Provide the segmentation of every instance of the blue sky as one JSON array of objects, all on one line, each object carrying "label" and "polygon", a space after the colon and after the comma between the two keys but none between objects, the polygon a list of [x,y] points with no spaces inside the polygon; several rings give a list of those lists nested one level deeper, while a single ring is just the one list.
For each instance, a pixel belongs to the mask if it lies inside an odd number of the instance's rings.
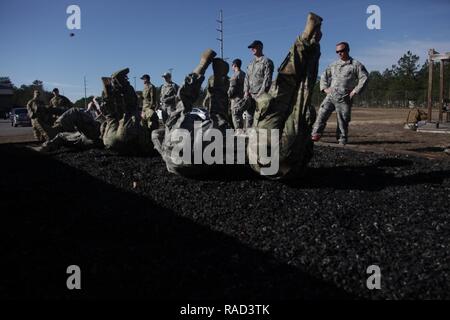
[{"label": "blue sky", "polygon": [[[63,94],[74,100],[84,96],[83,77],[87,79],[87,95],[98,95],[101,91],[100,78],[124,67],[130,67],[130,82],[134,84],[133,77],[137,77],[137,90],[142,89],[141,74],[148,73],[156,85],[162,84],[161,74],[173,67],[174,80],[179,83],[195,66],[202,51],[209,47],[219,52],[219,46],[216,20],[220,9],[224,11],[225,49],[224,57],[232,59],[238,57],[242,59],[245,67],[252,58],[247,46],[251,41],[258,39],[264,42],[266,55],[278,66],[297,35],[303,30],[307,13],[312,11],[323,17],[322,57],[320,63],[320,72],[336,58],[335,43],[345,40],[350,43],[352,56],[365,64],[368,70],[382,70],[396,63],[400,56],[408,50],[420,56],[422,64],[430,47],[442,52],[450,52],[450,0],[412,1],[385,1],[345,0],[337,1],[315,0],[280,1],[270,0],[251,1],[221,0],[171,0],[167,1],[147,0],[110,1],[102,0],[0,0],[0,76],[9,76],[15,85],[29,84],[36,79],[43,80],[47,90],[58,86]],[[66,23],[67,17],[66,9],[71,3],[81,7],[81,30],[74,30],[75,36],[70,38]],[[371,3],[381,7],[381,30],[369,30],[366,26],[367,15],[366,10]]]}]

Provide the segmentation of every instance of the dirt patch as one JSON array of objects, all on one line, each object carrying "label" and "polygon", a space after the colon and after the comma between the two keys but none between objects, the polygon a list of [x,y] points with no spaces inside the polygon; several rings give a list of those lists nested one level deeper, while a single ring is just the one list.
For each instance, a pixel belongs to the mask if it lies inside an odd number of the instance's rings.
[{"label": "dirt patch", "polygon": [[[352,119],[349,130],[349,144],[347,147],[362,151],[369,151],[381,153],[389,153],[393,154],[398,153],[424,157],[432,159],[440,158],[444,159],[450,157],[446,154],[442,152],[446,146],[450,146],[450,134],[418,132],[404,129],[403,127],[410,109],[362,108],[354,108],[352,112]],[[332,147],[337,146],[336,135],[336,118],[334,113],[329,121],[323,137],[319,145]]]}]

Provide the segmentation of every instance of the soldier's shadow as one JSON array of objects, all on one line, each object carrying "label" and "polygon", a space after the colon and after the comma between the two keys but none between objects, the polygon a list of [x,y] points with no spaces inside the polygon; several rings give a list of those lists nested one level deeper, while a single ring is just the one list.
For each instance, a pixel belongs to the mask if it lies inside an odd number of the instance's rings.
[{"label": "soldier's shadow", "polygon": [[[318,167],[308,168],[304,176],[299,180],[285,182],[288,186],[301,189],[322,188],[331,188],[341,190],[353,190],[378,191],[391,186],[402,186],[422,184],[442,184],[444,180],[450,178],[450,170],[439,170],[428,172],[422,172],[410,174],[402,173],[403,169],[413,165],[413,161],[392,158],[381,159],[375,164],[356,166]],[[387,170],[394,167],[398,170]]]}]

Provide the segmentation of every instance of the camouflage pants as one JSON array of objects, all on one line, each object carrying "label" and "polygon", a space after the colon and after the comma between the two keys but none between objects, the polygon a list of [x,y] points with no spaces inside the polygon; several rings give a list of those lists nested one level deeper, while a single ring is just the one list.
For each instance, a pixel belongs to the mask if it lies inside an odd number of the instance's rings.
[{"label": "camouflage pants", "polygon": [[31,119],[32,128],[35,139],[40,142],[43,142],[47,140],[45,134],[41,128],[41,127],[37,119]]},{"label": "camouflage pants", "polygon": [[[178,103],[176,111],[173,112],[165,125],[165,129],[154,130],[152,133],[152,140],[156,150],[160,153],[164,161],[169,172],[187,176],[195,176],[207,174],[212,170],[214,166],[203,164],[194,164],[193,158],[193,154],[189,154],[190,163],[178,163],[177,159],[173,157],[172,152],[175,149],[182,150],[185,143],[191,143],[190,149],[192,153],[196,149],[194,145],[202,145],[202,148],[207,147],[208,143],[202,141],[202,135],[194,130],[195,122],[200,123],[201,131],[204,136],[211,129],[218,129],[223,133],[231,127],[221,113],[217,114],[213,113],[203,119],[195,114],[191,112],[193,108],[193,103],[197,100],[204,77],[196,74],[190,74],[185,79],[185,81],[180,88],[181,101]],[[182,129],[188,132],[190,136],[189,141],[180,141],[177,139],[172,140],[173,134]],[[205,115],[207,114],[205,109]]]},{"label": "camouflage pants", "polygon": [[326,127],[327,122],[333,111],[336,111],[337,120],[336,137],[337,140],[342,143],[347,143],[348,137],[348,130],[349,124],[351,120],[351,101],[346,99],[333,99],[328,95],[324,100],[319,108],[317,120],[314,126],[312,134],[323,134]]},{"label": "camouflage pants", "polygon": [[164,104],[162,104],[161,107],[163,119],[164,124],[167,120],[172,114],[176,109],[176,105]]},{"label": "camouflage pants", "polygon": [[121,154],[145,154],[149,153],[154,149],[151,140],[151,133],[147,126],[146,128],[140,124],[140,120],[134,115],[128,114],[124,114],[122,118],[118,119],[107,115],[105,123],[102,126],[102,138],[105,148],[115,151]]},{"label": "camouflage pants", "polygon": [[150,108],[146,108],[144,109],[143,110],[143,116],[141,122],[142,126],[148,128],[151,132],[159,127],[159,120],[157,115],[154,109]]},{"label": "camouflage pants", "polygon": [[32,118],[31,121],[33,132],[36,139],[40,142],[44,142],[49,140],[53,138],[56,134],[47,120],[43,118],[38,117],[36,118]]},{"label": "camouflage pants", "polygon": [[243,129],[244,127],[244,123],[243,114],[245,110],[243,107],[243,100],[239,98],[236,98],[231,100],[231,112],[234,129]]},{"label": "camouflage pants", "polygon": [[313,144],[311,140],[312,127],[316,118],[315,110],[311,104],[312,93],[317,77],[317,71],[321,48],[298,37],[280,68],[278,76],[268,93],[264,93],[256,99],[256,107],[253,128],[257,133],[274,129],[279,131],[279,140],[275,146],[270,139],[260,141],[255,145],[249,144],[247,150],[249,157],[258,159],[257,164],[251,164],[252,169],[261,174],[264,167],[260,162],[259,144],[264,146],[272,153],[274,149],[279,151],[279,169],[277,174],[265,177],[273,179],[295,179],[302,175],[313,154]]}]

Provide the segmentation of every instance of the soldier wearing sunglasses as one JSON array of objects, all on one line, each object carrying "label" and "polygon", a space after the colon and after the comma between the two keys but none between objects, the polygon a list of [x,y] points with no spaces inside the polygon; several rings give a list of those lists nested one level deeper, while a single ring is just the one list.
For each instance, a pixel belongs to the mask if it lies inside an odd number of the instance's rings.
[{"label": "soldier wearing sunglasses", "polygon": [[348,138],[348,128],[351,118],[351,109],[353,97],[361,92],[367,84],[368,77],[368,73],[366,69],[361,63],[354,59],[349,54],[350,48],[348,42],[341,42],[336,45],[336,49],[339,59],[330,65],[325,71],[321,77],[320,84],[320,90],[327,94],[319,109],[318,116],[313,129],[312,136],[312,141],[319,141],[323,133],[329,118],[333,111],[336,111],[337,119],[337,124],[336,137],[341,145],[346,145]]}]

